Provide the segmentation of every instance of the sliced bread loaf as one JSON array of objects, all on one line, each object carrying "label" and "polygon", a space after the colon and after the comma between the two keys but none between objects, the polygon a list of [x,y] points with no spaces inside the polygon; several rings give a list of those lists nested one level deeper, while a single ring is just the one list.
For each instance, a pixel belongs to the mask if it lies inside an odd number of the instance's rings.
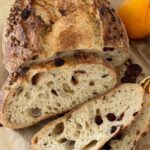
[{"label": "sliced bread loaf", "polygon": [[90,150],[96,150],[100,148],[109,140],[113,137],[121,130],[125,128],[131,124],[135,117],[140,111],[142,107],[143,101],[144,90],[140,85],[136,84],[124,84],[109,92],[103,96],[93,99],[85,103],[71,112],[67,114],[63,117],[51,122],[42,129],[36,134],[32,140],[32,149],[35,150]]},{"label": "sliced bread loaf", "polygon": [[150,97],[149,95],[145,95],[145,100],[143,110],[141,115],[140,113],[140,115],[130,127],[123,132],[118,135],[117,136],[117,137],[113,139],[107,144],[106,145],[104,149],[103,147],[103,150],[108,149],[108,147],[112,150],[135,150],[136,147],[138,142],[142,137],[146,135],[149,129],[150,123]]},{"label": "sliced bread loaf", "polygon": [[117,15],[115,11],[107,0],[42,0],[16,0],[16,1],[10,12],[6,28],[4,34],[3,42],[4,60],[5,65],[9,72],[13,72],[17,67],[30,62],[48,61],[52,57],[57,57],[57,53],[62,53],[78,50],[91,51],[95,51],[99,53],[107,60],[115,65],[120,65],[128,58],[129,54],[129,47],[128,38],[123,23]]},{"label": "sliced bread loaf", "polygon": [[112,67],[103,62],[96,54],[86,54],[81,52],[75,54],[71,57],[58,58],[53,61],[48,62],[43,64],[33,65],[30,69],[28,68],[21,69],[16,73],[9,77],[2,89],[1,94],[1,121],[3,125],[12,128],[23,128],[37,123],[41,120],[64,113],[97,95],[102,94],[106,92],[115,86],[117,82],[116,74]]}]

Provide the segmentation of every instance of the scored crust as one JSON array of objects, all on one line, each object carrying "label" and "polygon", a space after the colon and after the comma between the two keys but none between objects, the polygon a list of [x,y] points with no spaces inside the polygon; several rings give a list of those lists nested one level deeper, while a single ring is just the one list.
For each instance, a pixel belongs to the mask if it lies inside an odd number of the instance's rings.
[{"label": "scored crust", "polygon": [[125,52],[123,53],[128,53],[129,46],[128,41],[127,35],[123,24],[113,8],[111,7],[109,2],[105,0],[89,0],[85,1],[77,0],[55,0],[57,1],[49,0],[16,0],[16,1],[10,12],[6,28],[5,28],[3,40],[4,64],[8,71],[11,72],[15,70],[19,66],[30,61],[39,61],[48,59],[58,54],[56,53],[82,49],[85,50],[90,50],[103,51],[104,48],[123,48]]}]

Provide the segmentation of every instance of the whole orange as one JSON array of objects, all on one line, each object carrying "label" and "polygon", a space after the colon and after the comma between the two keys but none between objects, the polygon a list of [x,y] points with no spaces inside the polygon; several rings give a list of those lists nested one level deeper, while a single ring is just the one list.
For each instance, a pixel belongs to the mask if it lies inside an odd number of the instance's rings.
[{"label": "whole orange", "polygon": [[150,35],[150,0],[123,0],[123,1],[118,9],[118,12],[124,23],[127,30],[128,34],[131,39],[141,39],[146,37]]}]

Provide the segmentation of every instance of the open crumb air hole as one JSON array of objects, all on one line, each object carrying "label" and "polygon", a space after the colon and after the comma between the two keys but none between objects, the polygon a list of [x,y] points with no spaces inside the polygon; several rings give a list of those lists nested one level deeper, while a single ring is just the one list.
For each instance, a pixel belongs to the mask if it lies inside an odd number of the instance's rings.
[{"label": "open crumb air hole", "polygon": [[52,132],[52,135],[56,136],[62,134],[64,130],[64,124],[65,123],[61,122],[57,124],[54,128]]},{"label": "open crumb air hole", "polygon": [[77,127],[78,129],[82,129],[82,125],[78,123],[77,122]]},{"label": "open crumb air hole", "polygon": [[63,88],[65,92],[70,93],[74,93],[74,92],[67,83],[63,83]]},{"label": "open crumb air hole", "polygon": [[37,144],[38,142],[38,137],[35,137],[34,139],[34,143]]},{"label": "open crumb air hole", "polygon": [[67,142],[67,139],[66,138],[62,138],[58,140],[58,143],[63,143]]},{"label": "open crumb air hole", "polygon": [[48,86],[50,89],[53,84],[52,80],[51,82],[50,80],[47,84],[47,88]]},{"label": "open crumb air hole", "polygon": [[44,143],[44,146],[47,146],[48,144],[49,143]]},{"label": "open crumb air hole", "polygon": [[51,92],[53,95],[58,96],[58,92],[57,94],[56,90],[52,89]]},{"label": "open crumb air hole", "polygon": [[73,85],[77,85],[78,83],[78,82],[75,76],[72,76],[72,77],[71,81]]},{"label": "open crumb air hole", "polygon": [[74,149],[75,141],[71,140],[68,140],[66,143],[66,150],[73,150]]},{"label": "open crumb air hole", "polygon": [[100,109],[96,109],[96,114],[99,115],[100,115]]},{"label": "open crumb air hole", "polygon": [[40,108],[36,107],[34,108],[28,108],[27,111],[29,114],[31,116],[35,118],[40,117],[42,114],[42,110]]},{"label": "open crumb air hole", "polygon": [[104,78],[108,77],[108,74],[104,74],[103,76],[102,74],[102,78]]},{"label": "open crumb air hole", "polygon": [[92,80],[89,84],[90,86],[94,86],[95,84],[94,80],[93,82]]},{"label": "open crumb air hole", "polygon": [[86,121],[85,123],[86,129],[89,129],[89,123]]}]

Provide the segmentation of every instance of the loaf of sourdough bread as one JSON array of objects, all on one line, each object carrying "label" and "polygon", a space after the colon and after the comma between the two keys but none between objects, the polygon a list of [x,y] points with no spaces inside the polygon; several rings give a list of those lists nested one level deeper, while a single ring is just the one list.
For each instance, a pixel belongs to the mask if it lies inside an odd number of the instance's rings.
[{"label": "loaf of sourdough bread", "polygon": [[90,51],[94,51],[101,54],[104,59],[116,66],[121,65],[129,56],[129,47],[128,38],[124,26],[122,22],[118,16],[115,11],[107,0],[41,0],[16,0],[16,1],[11,10],[4,33],[3,43],[4,61],[5,66],[9,72],[14,72],[17,68],[21,66],[25,66],[33,62],[41,62],[49,60],[55,57],[58,57],[59,53],[63,53],[67,55],[69,52],[77,50]]},{"label": "loaf of sourdough bread", "polygon": [[63,117],[51,122],[43,128],[36,134],[32,140],[32,149],[35,150],[49,150],[47,149],[54,150],[86,150],[88,149],[93,150],[97,150],[101,148],[105,143],[113,137],[121,130],[125,128],[131,124],[135,117],[140,111],[142,107],[143,103],[144,90],[140,85],[136,84],[124,84],[103,95],[93,99],[85,103],[79,107],[67,114]]},{"label": "loaf of sourdough bread", "polygon": [[92,54],[79,52],[69,57],[58,58],[53,61],[48,61],[50,62],[34,65],[29,68],[20,69],[15,73],[10,76],[4,85],[1,92],[1,122],[4,126],[12,128],[22,128],[36,124],[40,121],[47,118],[59,115],[66,112],[88,100],[91,98],[104,93],[111,89],[116,85],[117,81],[117,77],[115,72],[112,67],[104,62],[99,58],[97,54]]}]

